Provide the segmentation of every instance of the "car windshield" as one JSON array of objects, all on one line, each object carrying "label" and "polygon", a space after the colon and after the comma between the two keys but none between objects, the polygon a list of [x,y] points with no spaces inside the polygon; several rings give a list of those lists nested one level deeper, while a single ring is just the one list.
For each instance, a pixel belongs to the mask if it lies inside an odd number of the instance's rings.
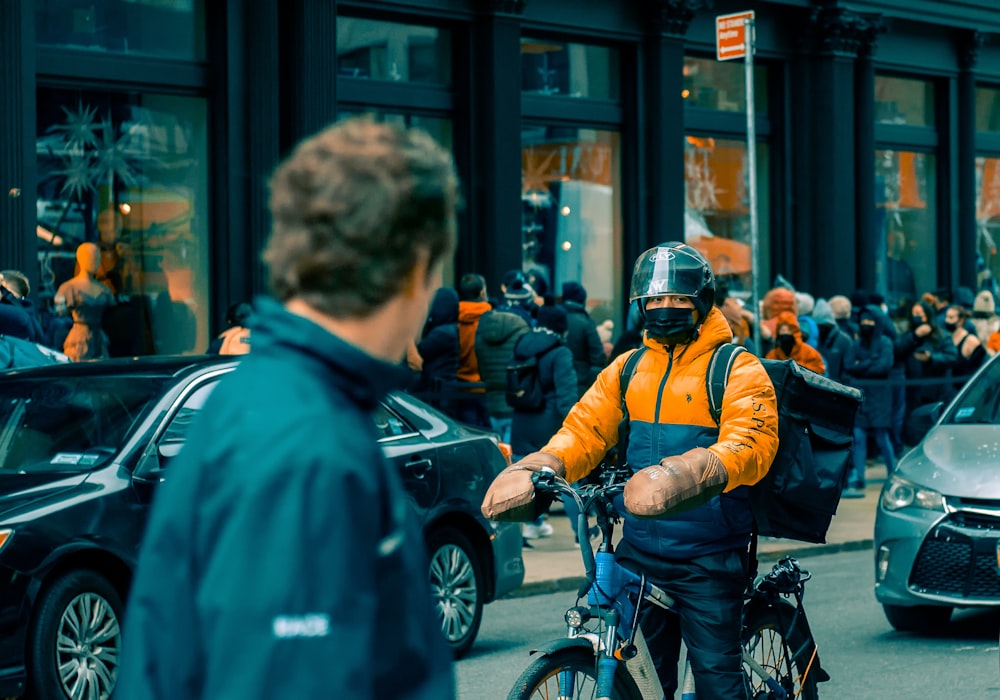
[{"label": "car windshield", "polygon": [[52,380],[5,380],[0,386],[0,472],[80,472],[90,470],[105,462],[120,449],[144,409],[159,395],[166,380],[159,378],[92,376]]},{"label": "car windshield", "polygon": [[980,373],[970,380],[971,384],[964,393],[954,405],[945,420],[945,424],[1000,424],[1000,361],[991,361]]}]

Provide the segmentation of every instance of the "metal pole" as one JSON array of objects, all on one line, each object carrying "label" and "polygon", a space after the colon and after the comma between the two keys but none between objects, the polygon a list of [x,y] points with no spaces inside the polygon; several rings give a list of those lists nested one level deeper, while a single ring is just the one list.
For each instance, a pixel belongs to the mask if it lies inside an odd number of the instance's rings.
[{"label": "metal pole", "polygon": [[747,158],[750,220],[751,272],[752,277],[751,288],[752,311],[756,319],[754,326],[754,341],[756,350],[759,354],[762,350],[760,329],[763,314],[760,307],[759,260],[759,227],[758,220],[755,111],[753,64],[755,45],[755,27],[753,18],[749,17],[744,20],[745,32],[745,82],[747,129]]}]

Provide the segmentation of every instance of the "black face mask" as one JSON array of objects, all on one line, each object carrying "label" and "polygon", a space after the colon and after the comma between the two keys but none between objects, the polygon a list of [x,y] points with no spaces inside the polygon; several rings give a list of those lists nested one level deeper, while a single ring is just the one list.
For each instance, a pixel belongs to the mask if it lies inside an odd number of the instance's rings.
[{"label": "black face mask", "polygon": [[778,345],[782,350],[786,356],[790,356],[795,344],[795,336],[791,334],[779,334],[777,337],[777,341]]},{"label": "black face mask", "polygon": [[914,331],[920,326],[927,322],[921,317],[917,316],[913,316],[911,319],[911,326]]},{"label": "black face mask", "polygon": [[952,332],[956,330],[958,326],[957,323],[953,323],[945,322],[944,327],[948,332]]},{"label": "black face mask", "polygon": [[833,325],[825,324],[818,325],[819,332],[819,336],[821,343],[825,343],[834,327]]},{"label": "black face mask", "polygon": [[655,340],[665,345],[686,344],[695,338],[696,325],[693,319],[693,309],[687,308],[662,307],[647,310],[645,326],[648,335]]},{"label": "black face mask", "polygon": [[859,328],[859,333],[860,337],[864,339],[868,339],[872,337],[874,333],[875,327],[874,325],[870,325],[862,324]]}]

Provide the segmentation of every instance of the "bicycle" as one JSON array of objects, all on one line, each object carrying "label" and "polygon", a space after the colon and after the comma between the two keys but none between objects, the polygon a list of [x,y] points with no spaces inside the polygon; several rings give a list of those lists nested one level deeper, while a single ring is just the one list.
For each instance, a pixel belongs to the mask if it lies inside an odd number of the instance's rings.
[{"label": "bicycle", "polygon": [[[555,473],[539,472],[533,478],[537,495],[567,496],[576,500],[579,510],[577,533],[587,578],[577,595],[576,604],[566,612],[567,636],[546,642],[530,652],[537,657],[516,681],[507,700],[527,700],[534,698],[636,700],[663,700],[663,694],[637,618],[643,605],[651,604],[670,610],[675,603],[665,591],[616,563],[612,543],[615,524],[622,521],[613,503],[632,473],[630,469],[606,467],[598,479],[575,489]],[[808,625],[802,601],[805,583],[812,576],[792,558],[783,558],[763,577],[750,576],[742,618],[743,665],[753,700],[817,700],[817,683],[830,679],[820,665],[817,648]],[[695,700],[693,675],[686,661],[681,689],[681,700]],[[591,545],[589,515],[593,510],[601,536],[596,555]],[[756,556],[750,557],[756,572]],[[588,605],[579,605],[585,595]]]}]

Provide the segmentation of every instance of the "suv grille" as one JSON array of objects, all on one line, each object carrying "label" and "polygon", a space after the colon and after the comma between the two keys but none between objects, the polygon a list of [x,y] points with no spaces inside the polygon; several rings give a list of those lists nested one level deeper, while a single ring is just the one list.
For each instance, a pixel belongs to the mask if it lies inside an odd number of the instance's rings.
[{"label": "suv grille", "polygon": [[913,588],[928,593],[967,598],[1000,599],[1000,571],[998,567],[996,534],[1000,534],[1000,519],[974,513],[960,512],[932,531],[922,545],[911,574],[909,584]]}]

